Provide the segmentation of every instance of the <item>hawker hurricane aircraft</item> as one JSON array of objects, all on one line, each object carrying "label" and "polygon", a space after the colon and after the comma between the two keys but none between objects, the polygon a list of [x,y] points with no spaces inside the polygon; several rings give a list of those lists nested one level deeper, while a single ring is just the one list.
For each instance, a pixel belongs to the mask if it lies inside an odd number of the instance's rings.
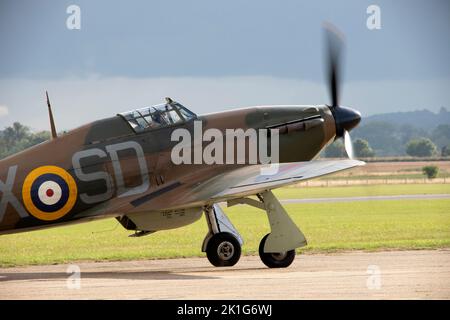
[{"label": "hawker hurricane aircraft", "polygon": [[[169,98],[162,104],[126,112],[87,124],[58,136],[55,128],[48,95],[47,99],[52,135],[52,139],[0,161],[0,233],[4,234],[112,217],[116,218],[125,229],[133,231],[131,236],[140,237],[158,231],[181,227],[197,221],[204,213],[209,230],[202,244],[202,250],[214,266],[231,266],[237,263],[241,254],[242,238],[219,205],[225,202],[228,206],[242,204],[253,206],[266,212],[271,230],[260,242],[259,253],[264,264],[273,268],[290,266],[295,256],[295,249],[307,245],[305,237],[270,190],[364,164],[352,158],[351,143],[348,132],[360,122],[360,113],[339,104],[339,62],[343,43],[338,32],[328,30],[326,34],[328,47],[328,84],[332,98],[331,105],[285,105],[258,106],[198,116],[181,104]],[[323,147],[342,137],[350,160],[316,160]]]}]

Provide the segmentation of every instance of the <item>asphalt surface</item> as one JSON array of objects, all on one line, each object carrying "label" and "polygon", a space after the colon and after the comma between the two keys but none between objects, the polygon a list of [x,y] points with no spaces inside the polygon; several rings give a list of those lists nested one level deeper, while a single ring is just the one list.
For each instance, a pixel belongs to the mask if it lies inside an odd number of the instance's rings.
[{"label": "asphalt surface", "polygon": [[338,202],[344,202],[367,201],[374,201],[397,200],[411,200],[444,199],[450,199],[450,194],[417,194],[413,195],[402,195],[380,196],[372,196],[350,197],[322,198],[315,198],[293,199],[285,199],[279,201],[285,203],[315,203]]},{"label": "asphalt surface", "polygon": [[243,257],[236,266],[229,268],[217,268],[210,266],[206,258],[197,258],[122,262],[80,263],[70,270],[75,270],[79,267],[81,272],[79,282],[67,272],[69,265],[38,266],[0,269],[0,299],[439,299],[450,299],[450,250],[424,250],[418,251],[352,252],[329,254],[313,254],[299,255],[291,266],[285,269],[267,269],[256,256]]}]

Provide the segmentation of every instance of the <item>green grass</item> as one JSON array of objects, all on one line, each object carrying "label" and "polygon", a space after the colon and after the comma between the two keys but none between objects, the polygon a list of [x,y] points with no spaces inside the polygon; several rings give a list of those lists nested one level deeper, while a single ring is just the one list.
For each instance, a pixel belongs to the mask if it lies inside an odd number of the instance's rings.
[{"label": "green grass", "polygon": [[278,189],[274,190],[274,194],[281,199],[306,198],[336,197],[367,196],[395,195],[412,194],[450,194],[450,184],[400,184],[396,185],[366,185],[350,186],[328,187],[293,187]]},{"label": "green grass", "polygon": [[[416,249],[450,247],[450,200],[373,201],[358,202],[291,204],[284,206],[307,237],[309,245],[300,251],[313,252],[323,252],[343,250]],[[197,256],[204,256],[200,249],[203,238],[207,231],[206,223],[203,218],[197,222],[180,229],[159,232],[142,238],[127,238],[131,231],[126,231],[112,219],[64,227],[31,232],[0,236],[0,266],[61,263],[76,261],[150,259]],[[352,196],[372,194],[415,193],[449,193],[448,186],[424,185],[416,190],[416,184],[406,186],[368,186],[364,193],[364,187],[312,188],[305,189],[287,188],[276,192],[283,198],[330,196]],[[243,248],[243,254],[256,254],[260,239],[269,231],[268,223],[264,212],[249,206],[235,206],[225,210],[246,241]]]}]

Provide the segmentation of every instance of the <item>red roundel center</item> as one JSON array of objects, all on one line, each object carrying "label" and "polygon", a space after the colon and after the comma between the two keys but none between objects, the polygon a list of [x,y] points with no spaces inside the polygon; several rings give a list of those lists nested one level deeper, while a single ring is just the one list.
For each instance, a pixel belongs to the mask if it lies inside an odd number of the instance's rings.
[{"label": "red roundel center", "polygon": [[48,189],[46,190],[46,194],[48,197],[52,197],[54,195],[54,191],[52,189]]}]

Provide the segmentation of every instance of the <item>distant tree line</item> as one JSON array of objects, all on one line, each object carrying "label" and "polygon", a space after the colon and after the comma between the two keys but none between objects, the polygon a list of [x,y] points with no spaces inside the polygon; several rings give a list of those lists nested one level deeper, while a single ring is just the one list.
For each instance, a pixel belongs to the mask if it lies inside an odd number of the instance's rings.
[{"label": "distant tree line", "polygon": [[45,141],[50,138],[50,133],[47,131],[43,131],[32,133],[29,127],[25,126],[18,122],[14,122],[12,126],[7,127],[3,130],[0,130],[0,160],[8,156],[16,153],[37,144]]},{"label": "distant tree line", "polygon": [[[437,126],[429,132],[411,125],[404,125],[396,126],[390,123],[379,121],[362,125],[351,132],[356,157],[371,157],[375,156],[379,157],[388,156],[403,156],[408,155],[416,157],[443,156],[450,156],[450,124],[441,124]],[[324,157],[346,157],[344,146],[341,139],[335,140],[335,142],[328,146],[323,154]]]}]

